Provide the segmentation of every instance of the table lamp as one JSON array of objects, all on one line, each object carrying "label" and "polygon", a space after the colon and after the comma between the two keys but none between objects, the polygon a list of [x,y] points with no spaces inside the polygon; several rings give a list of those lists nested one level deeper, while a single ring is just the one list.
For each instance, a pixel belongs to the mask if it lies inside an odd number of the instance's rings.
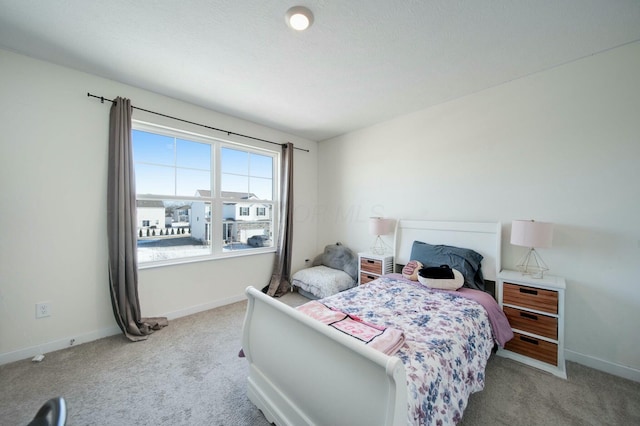
[{"label": "table lamp", "polygon": [[383,240],[380,236],[391,233],[393,225],[393,220],[379,217],[371,217],[369,220],[369,233],[376,236],[374,243],[370,249],[372,253],[382,255],[386,253],[388,248],[390,248]]},{"label": "table lamp", "polygon": [[530,275],[534,278],[543,278],[544,272],[550,270],[536,251],[536,248],[551,248],[553,232],[553,224],[545,222],[537,222],[533,220],[512,220],[511,238],[510,242],[514,245],[528,247],[529,250],[522,259],[518,262],[517,267],[524,275]]}]

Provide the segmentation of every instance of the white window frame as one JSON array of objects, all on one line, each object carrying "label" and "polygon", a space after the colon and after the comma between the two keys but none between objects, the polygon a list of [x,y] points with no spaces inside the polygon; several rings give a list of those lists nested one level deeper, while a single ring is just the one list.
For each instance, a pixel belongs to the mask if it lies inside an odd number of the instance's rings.
[{"label": "white window frame", "polygon": [[[212,149],[211,180],[210,186],[211,190],[211,197],[195,197],[160,195],[136,195],[136,200],[170,200],[211,202],[211,226],[212,231],[210,254],[204,255],[139,263],[138,269],[144,269],[168,265],[181,264],[242,256],[249,256],[259,254],[275,252],[276,246],[275,241],[279,231],[278,226],[279,222],[280,166],[281,156],[279,150],[267,149],[194,132],[164,126],[138,120],[132,120],[132,129],[136,130],[184,139],[190,141],[210,144]],[[223,251],[223,205],[229,203],[243,203],[248,200],[221,196],[221,157],[220,153],[222,148],[229,148],[272,157],[273,161],[272,182],[272,200],[257,199],[251,201],[272,206],[271,229],[272,247],[261,247],[227,251]]]}]

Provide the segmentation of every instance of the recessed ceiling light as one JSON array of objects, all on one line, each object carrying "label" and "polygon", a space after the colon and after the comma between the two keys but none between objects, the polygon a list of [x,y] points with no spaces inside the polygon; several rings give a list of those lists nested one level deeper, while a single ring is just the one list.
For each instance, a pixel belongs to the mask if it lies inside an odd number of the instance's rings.
[{"label": "recessed ceiling light", "polygon": [[285,18],[287,25],[295,30],[300,31],[306,30],[313,22],[313,15],[311,11],[307,8],[302,6],[294,6],[289,9],[286,13]]}]

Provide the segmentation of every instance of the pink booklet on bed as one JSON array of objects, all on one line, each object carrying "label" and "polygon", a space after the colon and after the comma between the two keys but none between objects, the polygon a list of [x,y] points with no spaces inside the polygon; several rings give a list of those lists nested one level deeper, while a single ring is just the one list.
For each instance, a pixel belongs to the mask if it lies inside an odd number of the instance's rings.
[{"label": "pink booklet on bed", "polygon": [[393,355],[402,345],[405,339],[404,335],[401,331],[388,327],[382,327],[368,323],[359,318],[328,307],[320,302],[312,301],[296,308],[301,312],[315,319],[336,329],[357,339],[361,342],[388,355]]}]

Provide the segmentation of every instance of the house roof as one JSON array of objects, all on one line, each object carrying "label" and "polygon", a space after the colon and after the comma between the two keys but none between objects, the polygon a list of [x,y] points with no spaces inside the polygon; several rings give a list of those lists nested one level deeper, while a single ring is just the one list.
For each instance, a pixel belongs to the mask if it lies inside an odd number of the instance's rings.
[{"label": "house roof", "polygon": [[456,0],[395,0],[305,1],[314,14],[314,23],[306,32],[297,32],[285,25],[284,14],[295,3],[288,0],[216,0],[168,1],[150,8],[148,2],[123,1],[97,2],[81,0],[49,1],[0,0],[0,45],[11,50],[147,90],[313,140],[322,140],[460,97],[628,43],[640,41],[640,0],[558,0],[554,1]]},{"label": "house roof", "polygon": [[[257,199],[256,195],[252,193],[240,192],[225,191],[221,191],[222,198],[247,199],[245,200],[253,199]],[[203,197],[211,197],[211,190],[197,190],[196,195]]]},{"label": "house roof", "polygon": [[154,208],[164,208],[165,207],[163,202],[162,201],[154,200],[136,200],[136,207],[141,208],[141,207]]}]

